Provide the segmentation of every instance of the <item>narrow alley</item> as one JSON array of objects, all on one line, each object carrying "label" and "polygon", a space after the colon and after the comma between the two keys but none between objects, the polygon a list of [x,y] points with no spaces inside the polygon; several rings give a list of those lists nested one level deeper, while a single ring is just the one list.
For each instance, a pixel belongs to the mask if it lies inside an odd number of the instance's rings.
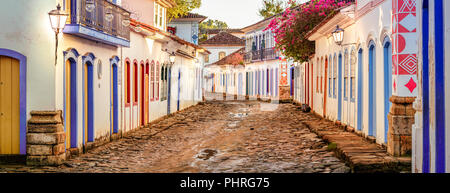
[{"label": "narrow alley", "polygon": [[328,145],[321,140],[318,136],[310,131],[303,122],[308,121],[313,115],[308,113],[304,113],[296,106],[292,104],[274,104],[256,101],[217,101],[205,102],[174,114],[165,119],[153,123],[147,128],[142,128],[130,133],[126,137],[99,147],[66,161],[63,165],[57,167],[47,166],[0,166],[0,172],[68,172],[72,173],[99,172],[104,173],[191,172],[231,172],[258,173],[262,172],[313,173],[349,173],[351,169],[334,156],[333,152],[328,150]]}]

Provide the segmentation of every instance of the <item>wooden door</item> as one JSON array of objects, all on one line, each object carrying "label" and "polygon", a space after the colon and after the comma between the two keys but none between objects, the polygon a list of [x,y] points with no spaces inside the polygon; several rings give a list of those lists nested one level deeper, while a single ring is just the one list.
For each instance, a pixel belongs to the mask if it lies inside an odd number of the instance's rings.
[{"label": "wooden door", "polygon": [[65,122],[66,140],[66,149],[70,149],[71,139],[71,113],[71,77],[71,63],[68,59],[66,62],[65,73],[65,93],[66,97],[65,108],[65,118],[66,124]]},{"label": "wooden door", "polygon": [[19,61],[10,57],[0,56],[0,154],[20,154],[20,139],[19,135],[20,129],[20,113],[19,115],[20,107],[20,95],[19,90],[20,86],[19,71],[20,68]]},{"label": "wooden door", "polygon": [[323,108],[323,117],[326,117],[326,112],[327,96],[327,86],[330,86],[328,85],[327,85],[328,73],[327,75],[328,71],[328,61],[329,60],[325,59],[325,69],[324,67],[325,71],[324,84],[323,101],[324,99],[323,105],[324,103]]},{"label": "wooden door", "polygon": [[144,119],[145,119],[144,123],[147,124],[149,120],[148,121],[149,117],[148,115],[149,111],[149,75],[147,74],[145,74],[144,83]]}]

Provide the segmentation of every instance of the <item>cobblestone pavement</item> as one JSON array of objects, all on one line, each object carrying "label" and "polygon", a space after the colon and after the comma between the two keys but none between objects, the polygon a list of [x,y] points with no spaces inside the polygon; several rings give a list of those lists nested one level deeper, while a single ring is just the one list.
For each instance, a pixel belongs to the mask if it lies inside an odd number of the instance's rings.
[{"label": "cobblestone pavement", "polygon": [[345,164],[335,157],[333,152],[327,150],[327,145],[315,134],[310,131],[302,122],[309,120],[312,115],[301,112],[299,108],[291,104],[273,104],[255,101],[212,101],[189,108],[152,125],[148,128],[139,129],[126,137],[99,147],[79,156],[66,161],[64,165],[57,167],[33,167],[17,165],[0,166],[0,172],[103,172],[107,173],[132,172],[144,173],[151,172],[251,172],[320,173],[345,173],[351,171]]}]

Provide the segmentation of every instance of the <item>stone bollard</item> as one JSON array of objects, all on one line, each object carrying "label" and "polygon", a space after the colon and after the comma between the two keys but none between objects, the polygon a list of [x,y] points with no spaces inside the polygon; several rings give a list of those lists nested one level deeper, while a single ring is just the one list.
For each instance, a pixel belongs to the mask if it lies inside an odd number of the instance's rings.
[{"label": "stone bollard", "polygon": [[59,165],[63,163],[66,159],[65,150],[65,134],[62,119],[61,111],[31,111],[31,118],[28,122],[27,135],[27,165]]},{"label": "stone bollard", "polygon": [[389,126],[388,131],[387,149],[388,153],[394,156],[403,156],[411,154],[412,144],[412,125],[414,124],[414,120],[415,111],[412,105],[415,100],[415,97],[405,97],[393,96],[389,99],[392,103],[392,106],[388,115]]}]

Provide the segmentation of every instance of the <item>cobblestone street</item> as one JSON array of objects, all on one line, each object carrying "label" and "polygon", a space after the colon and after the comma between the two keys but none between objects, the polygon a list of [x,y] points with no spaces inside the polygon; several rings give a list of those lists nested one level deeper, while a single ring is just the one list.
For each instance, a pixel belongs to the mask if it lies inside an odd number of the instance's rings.
[{"label": "cobblestone street", "polygon": [[19,165],[8,165],[0,166],[0,172],[114,172],[137,172],[141,173],[156,172],[281,172],[308,173],[345,173],[351,171],[345,164],[335,157],[333,152],[327,150],[328,146],[315,134],[310,131],[302,122],[310,120],[313,115],[301,112],[298,107],[291,104],[273,104],[255,101],[212,101],[189,108],[161,121],[154,123],[148,128],[139,129],[121,139],[96,148],[85,154],[80,155],[67,161],[64,165],[57,167],[35,167]]}]

